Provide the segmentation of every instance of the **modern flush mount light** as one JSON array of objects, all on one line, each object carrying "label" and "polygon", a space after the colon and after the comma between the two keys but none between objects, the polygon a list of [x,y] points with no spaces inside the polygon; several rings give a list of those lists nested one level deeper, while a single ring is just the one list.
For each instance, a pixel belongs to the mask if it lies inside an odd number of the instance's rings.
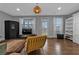
[{"label": "modern flush mount light", "polygon": [[16,8],[17,11],[20,11],[20,8]]},{"label": "modern flush mount light", "polygon": [[39,14],[41,11],[41,10],[40,6],[36,5],[33,9],[33,11],[35,14]]},{"label": "modern flush mount light", "polygon": [[59,10],[60,10],[63,8],[61,7],[56,8]]}]

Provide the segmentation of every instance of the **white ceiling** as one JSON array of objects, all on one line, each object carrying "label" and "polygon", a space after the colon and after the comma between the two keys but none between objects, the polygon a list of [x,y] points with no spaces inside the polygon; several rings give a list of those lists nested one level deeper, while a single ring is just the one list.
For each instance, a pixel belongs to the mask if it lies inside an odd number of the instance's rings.
[{"label": "white ceiling", "polygon": [[[79,4],[77,3],[62,3],[64,4],[60,3],[41,3],[43,4],[38,4],[41,8],[42,10],[40,14],[41,15],[67,15],[74,12],[79,10]],[[35,6],[37,5],[33,3],[3,3],[5,4],[1,3],[0,4],[0,11],[2,11],[9,14],[13,16],[24,16],[35,15],[32,9],[33,9],[34,5]],[[58,7],[62,7],[62,8],[59,12],[57,9]],[[22,10],[20,11],[16,11],[16,8],[20,8]]]}]

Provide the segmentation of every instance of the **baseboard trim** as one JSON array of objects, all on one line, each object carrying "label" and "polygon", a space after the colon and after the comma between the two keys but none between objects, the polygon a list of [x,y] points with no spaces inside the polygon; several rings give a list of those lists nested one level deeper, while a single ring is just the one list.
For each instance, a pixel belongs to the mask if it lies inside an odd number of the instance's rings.
[{"label": "baseboard trim", "polygon": [[47,39],[57,39],[57,37],[47,37]]}]

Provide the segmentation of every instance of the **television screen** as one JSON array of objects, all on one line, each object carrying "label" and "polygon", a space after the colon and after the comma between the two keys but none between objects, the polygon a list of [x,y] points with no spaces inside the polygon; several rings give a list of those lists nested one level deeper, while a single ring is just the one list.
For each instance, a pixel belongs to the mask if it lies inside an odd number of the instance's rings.
[{"label": "television screen", "polygon": [[26,35],[27,34],[32,34],[32,29],[22,29],[22,34]]}]

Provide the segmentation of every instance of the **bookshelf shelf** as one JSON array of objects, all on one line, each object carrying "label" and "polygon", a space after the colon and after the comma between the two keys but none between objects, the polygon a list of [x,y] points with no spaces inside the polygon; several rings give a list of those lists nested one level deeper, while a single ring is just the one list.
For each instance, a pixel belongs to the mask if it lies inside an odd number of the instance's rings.
[{"label": "bookshelf shelf", "polygon": [[68,39],[72,40],[73,34],[73,17],[69,17],[71,18],[67,18],[65,21],[65,38]]}]

